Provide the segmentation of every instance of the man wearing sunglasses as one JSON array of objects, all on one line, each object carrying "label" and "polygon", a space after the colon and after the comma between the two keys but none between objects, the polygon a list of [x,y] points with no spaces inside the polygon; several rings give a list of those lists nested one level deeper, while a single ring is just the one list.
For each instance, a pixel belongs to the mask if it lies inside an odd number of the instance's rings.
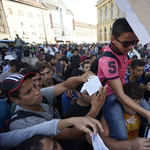
[{"label": "man wearing sunglasses", "polygon": [[132,46],[134,46],[138,43],[138,39],[137,37],[128,23],[125,18],[120,18],[115,21],[113,25],[111,41],[109,45],[105,48],[104,52],[107,51],[111,52],[114,55],[118,58],[118,62],[117,59],[111,56],[110,57],[106,56],[101,57],[99,60],[98,69],[97,74],[101,82],[106,81],[105,85],[106,84],[108,84],[106,101],[103,107],[103,111],[104,117],[109,127],[110,131],[110,137],[120,140],[126,140],[128,139],[128,135],[126,129],[124,121],[123,111],[121,103],[132,109],[146,118],[149,124],[150,124],[150,112],[147,110],[150,110],[150,107],[146,101],[144,99],[141,103],[141,106],[138,105],[126,95],[124,94],[123,87],[124,83],[125,85],[125,80],[126,70],[128,65],[127,54],[132,48]]}]

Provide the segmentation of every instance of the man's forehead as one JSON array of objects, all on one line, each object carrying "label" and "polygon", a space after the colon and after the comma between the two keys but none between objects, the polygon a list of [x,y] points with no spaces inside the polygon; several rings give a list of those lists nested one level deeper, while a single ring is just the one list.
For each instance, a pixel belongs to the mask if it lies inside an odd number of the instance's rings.
[{"label": "man's forehead", "polygon": [[39,73],[44,73],[48,71],[52,71],[51,70],[49,67],[45,67],[45,69]]}]

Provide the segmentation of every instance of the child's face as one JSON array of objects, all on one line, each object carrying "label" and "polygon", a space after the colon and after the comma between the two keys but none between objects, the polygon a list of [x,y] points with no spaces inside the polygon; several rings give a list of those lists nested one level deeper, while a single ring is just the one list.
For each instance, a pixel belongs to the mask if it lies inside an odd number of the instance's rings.
[{"label": "child's face", "polygon": [[[125,105],[123,105],[123,108],[125,112],[131,116],[134,116],[136,112],[130,108]],[[141,99],[135,100],[134,98],[133,101],[139,105],[140,105],[141,101]]]}]

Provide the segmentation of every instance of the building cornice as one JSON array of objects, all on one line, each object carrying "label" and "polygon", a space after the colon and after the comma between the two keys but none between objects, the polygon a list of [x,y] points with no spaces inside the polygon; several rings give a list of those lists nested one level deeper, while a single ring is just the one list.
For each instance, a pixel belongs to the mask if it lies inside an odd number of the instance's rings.
[{"label": "building cornice", "polygon": [[30,0],[9,0],[11,1],[20,3],[31,6],[43,9],[47,10],[46,9],[48,8],[45,7],[40,3]]}]

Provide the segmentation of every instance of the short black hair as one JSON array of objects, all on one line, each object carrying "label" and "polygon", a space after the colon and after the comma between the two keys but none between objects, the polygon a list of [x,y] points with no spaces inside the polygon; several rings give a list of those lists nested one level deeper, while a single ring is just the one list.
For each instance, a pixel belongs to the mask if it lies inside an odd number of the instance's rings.
[{"label": "short black hair", "polygon": [[17,146],[15,150],[42,150],[44,145],[45,144],[41,141],[46,138],[51,138],[49,136],[45,135],[36,135],[24,141],[18,146]]},{"label": "short black hair", "polygon": [[136,82],[129,82],[125,84],[124,83],[123,89],[125,94],[131,98],[132,99],[136,99],[137,100],[143,98],[144,92],[141,88],[141,86]]},{"label": "short black hair", "polygon": [[83,69],[85,64],[90,64],[90,62],[88,61],[86,61],[82,63],[82,67]]},{"label": "short black hair", "polygon": [[138,59],[137,55],[133,55],[132,60],[133,58]]},{"label": "short black hair", "polygon": [[18,62],[20,63],[16,64],[15,68],[17,73],[18,72],[19,72],[21,68],[24,68],[31,67],[30,64],[29,64],[25,62]]},{"label": "short black hair", "polygon": [[112,32],[112,36],[116,39],[117,39],[124,33],[129,32],[133,33],[133,31],[131,27],[125,18],[120,18],[116,20],[113,24]]},{"label": "short black hair", "polygon": [[93,57],[97,57],[96,58],[98,57],[94,54],[93,53],[90,57],[90,59],[93,59]]},{"label": "short black hair", "polygon": [[43,51],[44,53],[44,49],[42,48],[38,51]]},{"label": "short black hair", "polygon": [[27,67],[29,68],[26,68],[19,73],[24,75],[31,72],[38,73],[40,74],[39,70],[36,69],[32,67]]},{"label": "short black hair", "polygon": [[40,62],[36,62],[34,66],[34,68],[40,71],[41,73],[45,68],[49,68],[51,71],[51,68],[49,64],[46,62],[42,61]]},{"label": "short black hair", "polygon": [[137,60],[132,60],[131,65],[130,63],[130,68],[135,69],[137,67],[135,66],[140,66],[140,67],[145,65],[144,61],[143,61],[139,59],[135,59]]},{"label": "short black hair", "polygon": [[[71,74],[71,77],[78,76],[80,76],[84,74],[85,72],[83,70],[79,69],[74,69]],[[80,92],[82,87],[84,83],[83,81],[81,84],[80,84],[76,87],[76,91]]]},{"label": "short black hair", "polygon": [[60,52],[55,52],[55,56],[54,54],[55,58],[57,54],[60,54]]},{"label": "short black hair", "polygon": [[78,51],[78,52],[80,51],[76,48],[75,47],[74,51]]},{"label": "short black hair", "polygon": [[11,66],[17,65],[19,62],[18,60],[14,59],[12,60],[10,60],[8,64]]}]

